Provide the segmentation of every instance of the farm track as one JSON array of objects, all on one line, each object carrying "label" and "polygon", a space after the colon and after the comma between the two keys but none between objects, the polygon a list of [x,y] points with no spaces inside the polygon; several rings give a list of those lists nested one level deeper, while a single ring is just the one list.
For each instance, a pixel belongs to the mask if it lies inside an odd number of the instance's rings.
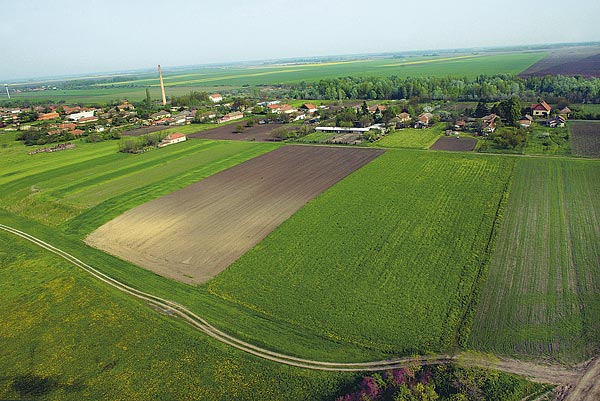
[{"label": "farm track", "polygon": [[101,272],[66,252],[46,242],[20,230],[1,224],[0,229],[26,240],[64,259],[106,284],[136,298],[147,302],[154,307],[182,318],[192,326],[218,341],[255,356],[274,362],[307,369],[327,371],[347,371],[354,372],[381,371],[403,367],[415,363],[426,365],[453,363],[474,367],[489,368],[525,376],[531,380],[543,383],[559,384],[568,389],[567,399],[591,400],[600,392],[600,383],[597,379],[600,374],[600,358],[591,362],[584,368],[580,366],[570,369],[557,365],[546,365],[512,359],[501,359],[469,354],[433,355],[392,359],[376,361],[347,363],[341,362],[326,362],[296,357],[268,350],[238,339],[219,330],[205,320],[182,305],[133,288]]}]

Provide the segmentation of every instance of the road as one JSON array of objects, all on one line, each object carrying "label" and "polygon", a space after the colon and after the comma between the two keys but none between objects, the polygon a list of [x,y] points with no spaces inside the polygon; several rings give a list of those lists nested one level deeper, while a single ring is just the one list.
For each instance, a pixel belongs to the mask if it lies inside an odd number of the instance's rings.
[{"label": "road", "polygon": [[511,359],[464,353],[449,355],[431,355],[362,362],[331,362],[300,358],[269,350],[246,342],[221,331],[181,304],[144,292],[122,283],[92,267],[66,252],[42,240],[15,228],[0,224],[2,230],[29,241],[38,246],[57,255],[96,278],[100,281],[149,304],[155,308],[184,319],[191,325],[211,337],[234,348],[264,359],[278,363],[308,369],[330,371],[349,371],[362,372],[381,371],[399,368],[415,363],[426,365],[454,362],[464,366],[490,368],[527,377],[533,381],[560,385],[567,389],[563,394],[565,400],[600,400],[600,358],[595,359],[584,367],[570,369],[560,365],[540,364]]}]

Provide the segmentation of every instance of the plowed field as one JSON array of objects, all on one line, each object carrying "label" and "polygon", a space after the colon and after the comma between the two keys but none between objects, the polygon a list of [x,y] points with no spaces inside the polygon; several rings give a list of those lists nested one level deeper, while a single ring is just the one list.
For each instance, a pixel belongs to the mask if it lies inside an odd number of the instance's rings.
[{"label": "plowed field", "polygon": [[205,282],[221,271],[255,245],[307,202],[329,187],[382,153],[378,150],[319,147],[288,146],[258,157],[131,210],[102,226],[88,237],[86,241],[94,246],[167,277],[192,284]]}]

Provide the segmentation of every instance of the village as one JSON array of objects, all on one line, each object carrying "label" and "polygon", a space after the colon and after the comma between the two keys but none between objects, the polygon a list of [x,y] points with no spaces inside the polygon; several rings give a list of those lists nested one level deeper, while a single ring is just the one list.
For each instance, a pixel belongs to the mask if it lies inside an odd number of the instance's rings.
[{"label": "village", "polygon": [[[494,138],[498,127],[508,126],[527,131],[535,124],[552,128],[564,127],[572,111],[566,106],[554,109],[543,100],[522,109],[519,104],[514,111],[509,111],[510,104],[508,100],[492,104],[489,109],[487,103],[468,104],[459,112],[455,103],[416,104],[405,100],[397,100],[378,103],[357,100],[342,102],[325,101],[287,102],[283,100],[254,100],[245,98],[225,97],[219,93],[201,95],[207,100],[194,106],[182,106],[164,103],[150,105],[148,101],[134,104],[124,99],[115,105],[91,107],[60,104],[37,105],[27,108],[0,108],[0,128],[19,131],[18,138],[28,145],[65,142],[80,138],[92,141],[115,139],[141,128],[147,133],[194,124],[209,124],[214,126],[238,123],[234,132],[241,132],[249,126],[275,123],[286,128],[280,130],[271,140],[295,140],[317,132],[320,143],[356,145],[376,141],[389,133],[407,128],[416,129],[428,129],[443,122],[446,136],[456,136],[465,135],[482,138]],[[162,146],[178,142],[171,131]],[[191,127],[186,132],[194,131]]]}]

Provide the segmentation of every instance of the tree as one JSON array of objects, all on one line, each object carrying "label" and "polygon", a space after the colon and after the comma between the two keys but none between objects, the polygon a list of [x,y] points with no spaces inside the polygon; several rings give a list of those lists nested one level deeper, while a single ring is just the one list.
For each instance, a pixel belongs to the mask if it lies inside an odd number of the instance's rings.
[{"label": "tree", "polygon": [[149,88],[146,88],[146,95],[145,104],[147,108],[150,108],[151,106],[151,98]]},{"label": "tree", "polygon": [[500,102],[500,107],[503,113],[503,116],[508,124],[514,126],[518,126],[521,115],[521,109],[520,100],[516,97],[511,97],[513,98]]},{"label": "tree", "polygon": [[475,117],[480,118],[485,116],[489,114],[491,112],[490,111],[485,102],[481,102],[481,100],[477,105],[475,111]]}]

